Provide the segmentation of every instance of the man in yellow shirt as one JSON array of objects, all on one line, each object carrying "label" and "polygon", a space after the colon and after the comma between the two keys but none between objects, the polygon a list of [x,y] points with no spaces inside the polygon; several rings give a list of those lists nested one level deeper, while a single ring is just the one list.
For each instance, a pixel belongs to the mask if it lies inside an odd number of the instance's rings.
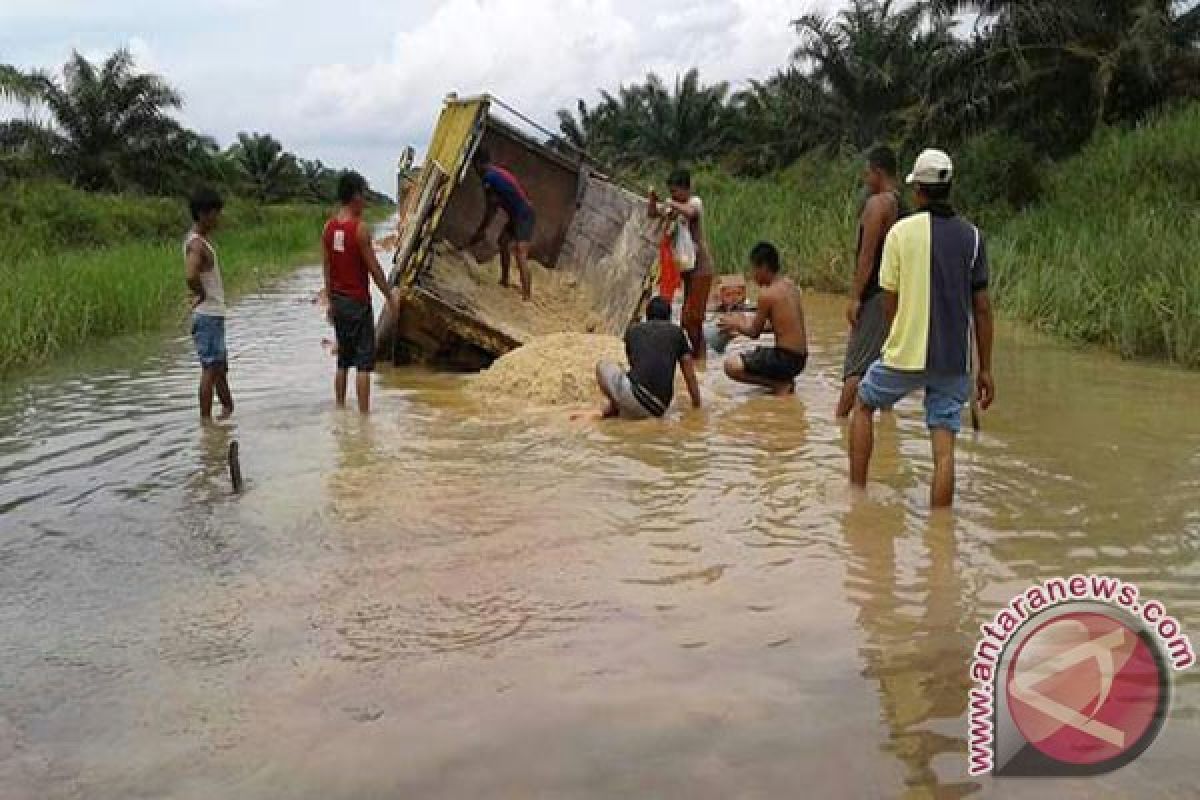
[{"label": "man in yellow shirt", "polygon": [[988,289],[989,272],[985,243],[977,228],[957,215],[949,202],[954,166],[946,152],[928,149],[920,154],[906,182],[915,186],[916,213],[894,225],[885,241],[879,281],[884,293],[884,311],[891,328],[880,359],[870,366],[860,385],[850,431],[850,476],[853,485],[865,488],[873,442],[873,414],[876,409],[890,407],[912,391],[924,390],[926,422],[931,433],[935,468],[930,498],[934,507],[951,506],[954,496],[954,440],[961,427],[961,411],[970,394],[971,328],[973,320],[980,359],[978,387],[980,408],[988,409],[995,394],[991,368],[993,325]]}]

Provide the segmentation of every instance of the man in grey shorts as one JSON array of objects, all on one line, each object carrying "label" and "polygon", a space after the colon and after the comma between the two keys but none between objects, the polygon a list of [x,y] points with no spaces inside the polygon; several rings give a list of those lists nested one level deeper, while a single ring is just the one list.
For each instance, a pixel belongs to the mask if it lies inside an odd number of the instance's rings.
[{"label": "man in grey shorts", "polygon": [[662,297],[654,297],[649,302],[646,321],[632,326],[625,337],[626,354],[630,364],[629,373],[610,362],[599,362],[596,369],[597,381],[608,402],[598,415],[603,418],[645,419],[664,416],[673,399],[675,371],[677,364],[683,374],[694,408],[701,408],[701,397],[694,367],[691,344],[681,328],[670,321],[671,307]]},{"label": "man in grey shorts", "polygon": [[882,291],[879,282],[883,248],[888,232],[903,213],[897,179],[897,160],[893,151],[886,147],[877,147],[868,154],[864,175],[864,183],[870,195],[864,206],[858,233],[857,263],[847,310],[847,319],[851,327],[843,369],[843,389],[836,411],[838,418],[847,417],[853,408],[859,384],[871,364],[879,358],[890,327],[884,312]]}]

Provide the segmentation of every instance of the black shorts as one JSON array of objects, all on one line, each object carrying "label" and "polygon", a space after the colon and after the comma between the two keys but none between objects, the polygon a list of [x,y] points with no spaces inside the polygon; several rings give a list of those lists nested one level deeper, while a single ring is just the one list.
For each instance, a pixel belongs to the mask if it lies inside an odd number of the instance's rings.
[{"label": "black shorts", "polygon": [[347,369],[354,368],[362,372],[373,371],[375,362],[375,337],[373,312],[370,304],[340,295],[334,294],[331,299],[331,307],[338,351],[337,356],[338,369]]},{"label": "black shorts", "polygon": [[535,215],[532,209],[521,214],[511,216],[504,230],[505,237],[510,241],[516,243],[532,243],[535,225]]},{"label": "black shorts", "polygon": [[807,359],[807,353],[797,353],[776,347],[759,347],[755,350],[741,356],[746,373],[773,381],[790,381],[804,371]]}]

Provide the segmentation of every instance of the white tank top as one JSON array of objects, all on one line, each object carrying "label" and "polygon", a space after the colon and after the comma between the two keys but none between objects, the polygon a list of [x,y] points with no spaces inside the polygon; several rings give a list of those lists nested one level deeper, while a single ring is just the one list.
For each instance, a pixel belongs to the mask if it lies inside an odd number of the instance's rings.
[{"label": "white tank top", "polygon": [[194,232],[189,232],[184,244],[184,252],[186,260],[187,249],[193,240],[199,239],[211,253],[213,261],[212,270],[199,272],[200,281],[205,293],[205,300],[194,308],[194,313],[203,315],[225,317],[226,310],[223,284],[216,250],[206,238]]}]

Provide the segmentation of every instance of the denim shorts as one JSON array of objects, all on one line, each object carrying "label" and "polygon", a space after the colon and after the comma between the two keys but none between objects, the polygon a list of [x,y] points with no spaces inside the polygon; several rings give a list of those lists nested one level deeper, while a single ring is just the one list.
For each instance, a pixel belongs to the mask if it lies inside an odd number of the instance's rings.
[{"label": "denim shorts", "polygon": [[930,429],[939,428],[957,433],[961,428],[961,412],[970,395],[970,374],[939,374],[922,371],[902,371],[887,367],[880,361],[875,361],[867,371],[859,386],[858,398],[871,409],[889,408],[909,394],[918,390],[925,390],[924,404],[927,425]]},{"label": "denim shorts", "polygon": [[197,313],[192,315],[192,336],[201,365],[205,368],[227,363],[227,354],[225,338],[225,317]]}]

